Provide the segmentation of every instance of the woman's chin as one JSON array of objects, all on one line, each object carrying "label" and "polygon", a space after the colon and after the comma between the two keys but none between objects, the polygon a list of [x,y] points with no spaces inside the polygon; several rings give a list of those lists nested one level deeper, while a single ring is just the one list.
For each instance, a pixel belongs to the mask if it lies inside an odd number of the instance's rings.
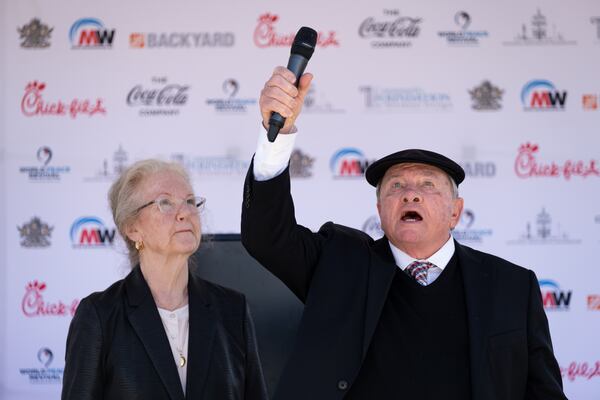
[{"label": "woman's chin", "polygon": [[179,253],[183,255],[190,255],[194,253],[198,248],[199,247],[199,243],[198,241],[194,239],[195,240],[181,240],[177,242],[174,246],[174,252]]}]

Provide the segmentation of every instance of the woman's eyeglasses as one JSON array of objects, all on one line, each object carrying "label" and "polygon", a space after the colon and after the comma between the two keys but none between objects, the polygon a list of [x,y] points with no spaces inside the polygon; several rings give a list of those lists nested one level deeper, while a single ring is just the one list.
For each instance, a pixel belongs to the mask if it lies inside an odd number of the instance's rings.
[{"label": "woman's eyeglasses", "polygon": [[182,199],[166,195],[161,195],[156,199],[145,204],[139,207],[136,211],[137,212],[141,211],[142,209],[151,205],[156,204],[160,212],[164,214],[175,214],[182,206],[186,207],[189,212],[196,214],[200,212],[207,200],[204,197],[194,196]]}]

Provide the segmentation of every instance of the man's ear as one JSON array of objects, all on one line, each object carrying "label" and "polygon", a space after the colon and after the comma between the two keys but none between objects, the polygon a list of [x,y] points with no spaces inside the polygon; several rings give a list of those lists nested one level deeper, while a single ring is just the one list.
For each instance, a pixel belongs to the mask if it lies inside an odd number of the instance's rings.
[{"label": "man's ear", "polygon": [[464,201],[463,198],[458,198],[453,200],[452,212],[451,219],[451,224],[450,229],[454,229],[460,220],[464,205]]}]

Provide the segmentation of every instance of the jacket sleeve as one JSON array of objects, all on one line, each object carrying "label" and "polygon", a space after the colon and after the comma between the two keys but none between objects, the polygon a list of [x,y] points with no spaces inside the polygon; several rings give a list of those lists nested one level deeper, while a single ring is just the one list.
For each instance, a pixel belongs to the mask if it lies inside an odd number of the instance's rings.
[{"label": "jacket sleeve", "polygon": [[90,400],[103,399],[102,332],[99,316],[91,299],[87,298],[82,300],[70,325],[66,346],[65,365],[61,400]]},{"label": "jacket sleeve", "polygon": [[247,304],[245,305],[244,320],[244,330],[246,342],[245,392],[244,397],[245,400],[267,400],[268,396],[257,346],[253,321]]},{"label": "jacket sleeve", "polygon": [[527,385],[525,398],[529,400],[566,400],[563,390],[560,369],[553,352],[551,339],[548,322],[546,315],[543,308],[541,292],[538,281],[534,273],[530,270],[530,288],[529,305],[527,326],[528,336],[528,347],[529,359]]},{"label": "jacket sleeve", "polygon": [[312,276],[320,255],[321,249],[327,233],[323,228],[317,235],[296,222],[293,202],[290,191],[290,184],[289,167],[281,174],[267,181],[255,181],[253,174],[253,163],[251,163],[244,185],[244,198],[242,208],[241,237],[243,245],[252,256],[287,285],[298,298],[305,302]]}]

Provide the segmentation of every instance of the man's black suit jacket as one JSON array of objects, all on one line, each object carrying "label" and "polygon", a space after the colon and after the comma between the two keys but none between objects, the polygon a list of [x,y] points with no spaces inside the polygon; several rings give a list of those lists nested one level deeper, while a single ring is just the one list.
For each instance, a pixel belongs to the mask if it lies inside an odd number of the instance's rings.
[{"label": "man's black suit jacket", "polygon": [[[254,180],[252,164],[245,181],[241,228],[243,244],[251,255],[286,284],[305,305],[294,348],[276,390],[275,400],[331,400],[343,398],[357,376],[374,332],[397,267],[386,238],[374,241],[363,232],[328,222],[316,234],[296,223],[290,190],[289,169],[273,179],[260,182]],[[564,399],[560,372],[553,353],[547,320],[542,305],[538,282],[533,272],[496,257],[455,243],[457,255],[463,278],[469,328],[472,400],[547,400]],[[398,387],[398,399],[402,399],[402,388]]]},{"label": "man's black suit jacket", "polygon": [[139,267],[135,267],[126,278],[117,282],[103,292],[95,293],[82,300],[71,323],[68,334],[62,396],[63,400],[122,400],[183,399],[266,400],[267,395],[257,351],[253,325],[243,295],[203,280],[190,273],[188,284],[189,310],[189,333],[186,393],[185,397],[168,340],[154,300]]}]

